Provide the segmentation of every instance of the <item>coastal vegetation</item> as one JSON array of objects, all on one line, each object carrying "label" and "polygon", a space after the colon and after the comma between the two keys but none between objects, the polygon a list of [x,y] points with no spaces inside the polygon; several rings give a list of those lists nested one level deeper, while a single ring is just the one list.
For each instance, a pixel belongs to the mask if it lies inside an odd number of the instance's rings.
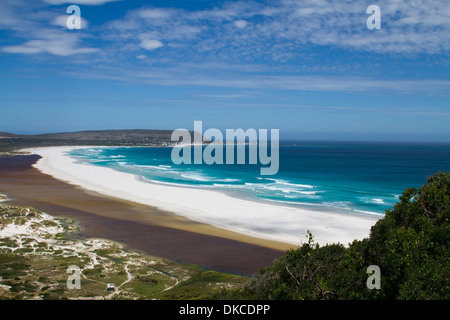
[{"label": "coastal vegetation", "polygon": [[[257,276],[250,278],[208,270],[195,265],[182,264],[128,250],[115,242],[98,239],[79,239],[72,236],[77,227],[73,220],[55,218],[32,208],[11,206],[4,203],[0,205],[0,299],[236,299],[311,300],[412,299],[416,300],[441,299],[450,299],[450,256],[449,252],[450,232],[450,173],[439,172],[431,176],[422,187],[406,189],[395,206],[386,211],[385,217],[372,226],[369,237],[359,240],[355,240],[347,245],[336,243],[321,246],[314,242],[314,235],[308,232],[306,242],[296,249],[289,250],[271,265],[263,267]],[[81,268],[81,290],[69,290],[66,283],[68,278],[67,269],[71,264]],[[380,288],[368,288],[368,266],[378,266],[380,271]],[[114,288],[108,292],[107,285],[115,283]],[[0,195],[0,201],[7,201],[6,197]]]},{"label": "coastal vegetation", "polygon": [[[243,276],[228,274],[206,269],[196,265],[187,265],[147,255],[140,252],[125,249],[121,244],[101,239],[81,239],[73,237],[73,233],[78,228],[73,220],[55,218],[32,208],[12,206],[1,203],[0,208],[0,299],[41,299],[45,300],[76,299],[206,299],[226,288],[227,290],[239,289],[248,278]],[[70,289],[66,283],[71,275],[68,271],[72,265],[80,269],[80,287]],[[108,284],[115,284],[109,291]]]},{"label": "coastal vegetation", "polygon": [[[450,299],[450,254],[449,250],[450,234],[450,173],[439,172],[428,178],[427,183],[418,189],[414,188],[406,189],[393,209],[387,210],[384,218],[379,220],[371,229],[370,236],[362,240],[355,240],[346,247],[341,244],[333,244],[321,246],[315,244],[313,235],[309,233],[307,242],[298,248],[290,250],[270,266],[262,268],[258,277],[251,280],[238,292],[221,292],[218,297],[232,299],[279,299],[283,300],[300,299],[325,300],[334,299],[415,299],[419,300],[438,299]],[[367,285],[368,274],[366,269],[372,265],[380,266],[381,280],[379,289],[369,289]]]}]

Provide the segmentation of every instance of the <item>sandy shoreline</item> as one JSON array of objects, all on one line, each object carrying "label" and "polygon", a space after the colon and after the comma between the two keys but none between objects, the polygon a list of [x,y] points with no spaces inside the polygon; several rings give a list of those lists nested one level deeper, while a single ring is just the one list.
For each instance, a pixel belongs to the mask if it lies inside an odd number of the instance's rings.
[{"label": "sandy shoreline", "polygon": [[8,196],[4,203],[8,205],[32,207],[58,218],[65,218],[75,220],[79,229],[73,236],[83,239],[88,238],[105,239],[120,243],[128,248],[173,261],[198,265],[218,271],[247,275],[252,275],[258,272],[261,267],[270,264],[292,246],[284,243],[256,238],[200,223],[154,207],[116,198],[110,197],[69,184],[42,173],[32,166],[42,157],[35,155],[18,155],[11,157],[0,157],[0,192]]},{"label": "sandy shoreline", "polygon": [[313,234],[316,241],[321,244],[340,242],[346,244],[356,239],[361,239],[368,236],[370,228],[378,219],[375,218],[317,211],[251,201],[232,197],[217,191],[194,188],[169,186],[143,182],[137,177],[130,174],[118,172],[112,169],[79,163],[74,159],[64,154],[76,148],[87,148],[85,147],[50,147],[46,148],[26,149],[32,153],[43,157],[33,166],[43,173],[70,184],[111,197],[117,198],[155,207],[178,215],[186,218],[223,229],[263,239],[282,242],[294,245],[300,245],[304,240],[308,229]]}]

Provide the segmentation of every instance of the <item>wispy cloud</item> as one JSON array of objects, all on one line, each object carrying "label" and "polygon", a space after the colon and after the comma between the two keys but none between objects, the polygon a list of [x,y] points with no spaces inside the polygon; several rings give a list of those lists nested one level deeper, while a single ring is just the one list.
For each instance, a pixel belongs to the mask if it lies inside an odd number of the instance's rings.
[{"label": "wispy cloud", "polygon": [[146,19],[167,19],[171,17],[178,12],[176,11],[178,10],[168,9],[150,8],[152,9],[143,9],[139,10],[136,12],[139,17]]},{"label": "wispy cloud", "polygon": [[[306,43],[321,45],[329,45],[365,51],[390,52],[420,52],[441,53],[450,50],[450,41],[448,35],[450,31],[450,23],[448,9],[445,1],[421,1],[413,2],[402,0],[381,4],[382,16],[382,29],[374,31],[366,29],[366,6],[362,3],[356,3],[348,1],[289,1],[285,0],[264,5],[260,3],[239,1],[215,9],[192,11],[169,9],[139,9],[130,13],[123,19],[115,22],[116,27],[135,26],[134,31],[141,32],[150,31],[165,36],[167,40],[188,41],[193,38],[176,37],[177,33],[185,35],[184,29],[195,30],[191,35],[205,47],[210,41],[220,48],[220,40],[229,44],[234,43],[235,47],[259,52],[266,42],[291,41],[297,48]],[[161,24],[161,19],[168,20]],[[136,18],[142,18],[136,22]]]},{"label": "wispy cloud", "polygon": [[80,46],[80,38],[75,34],[70,34],[51,31],[46,33],[42,31],[43,35],[38,39],[30,40],[20,45],[6,46],[2,48],[2,52],[25,54],[34,54],[47,53],[59,56],[69,56],[77,54],[85,54],[97,52],[99,49],[84,47]]},{"label": "wispy cloud", "polygon": [[[111,44],[103,53],[112,61],[127,49],[131,56],[141,56],[146,53],[141,50],[153,50],[155,42],[145,46],[146,41],[159,41],[157,47],[162,49],[154,50],[151,60],[153,64],[171,66],[180,66],[180,61],[195,64],[197,69],[202,69],[202,65],[222,63],[231,67],[237,64],[255,65],[262,64],[276,72],[286,65],[292,69],[317,68],[343,68],[343,65],[335,66],[314,56],[313,47],[335,48],[345,51],[373,54],[413,56],[423,54],[443,54],[450,51],[450,21],[445,0],[411,2],[406,0],[390,1],[380,4],[382,15],[382,28],[378,30],[370,30],[365,26],[368,16],[364,2],[312,0],[300,1],[286,0],[263,2],[237,0],[219,5],[211,9],[193,10],[148,7],[131,10],[122,18],[111,21],[102,26],[101,38]],[[353,62],[347,62],[350,69]]]},{"label": "wispy cloud", "polygon": [[[445,0],[411,2],[406,0],[389,1],[380,4],[382,15],[382,30],[367,30],[366,25],[366,5],[362,2],[331,0],[302,1],[286,0],[263,2],[237,0],[220,5],[211,9],[189,10],[170,8],[145,7],[129,11],[123,18],[106,23],[96,35],[111,42],[111,49],[124,47],[124,41],[129,49],[138,50],[144,40],[157,40],[173,50],[164,54],[170,53],[174,60],[182,55],[189,59],[207,54],[210,59],[253,62],[262,58],[276,62],[291,61],[299,57],[307,45],[329,46],[366,52],[418,54],[423,53],[439,54],[450,51],[450,29],[449,8]],[[31,21],[27,21],[23,13],[21,21],[13,11],[18,6],[9,0],[5,0],[6,4],[0,6],[0,28],[4,25],[15,29],[24,28]],[[82,5],[101,5],[119,0],[78,0],[69,2]],[[43,0],[47,4],[57,5],[68,4],[66,0]],[[62,25],[63,17],[60,13],[57,24]],[[56,23],[54,17],[50,23]]]},{"label": "wispy cloud", "polygon": [[[73,72],[68,74],[75,77],[95,79],[106,79],[138,84],[176,86],[188,86],[230,88],[245,90],[281,90],[323,92],[372,93],[380,93],[384,95],[395,94],[419,94],[423,96],[434,95],[450,97],[450,80],[420,79],[416,80],[378,79],[367,77],[348,76],[344,77],[316,76],[302,76],[282,74],[278,75],[266,75],[251,73],[244,73],[236,77],[235,73],[224,70],[217,76],[208,72],[189,72],[190,68],[184,70],[177,67],[169,68],[159,68],[155,67],[150,70],[144,70],[135,67],[126,69],[106,67],[94,70],[97,72],[85,73]],[[220,98],[245,97],[241,94],[235,95],[219,95],[208,96]]]},{"label": "wispy cloud", "polygon": [[[86,31],[88,27],[88,21],[81,16],[81,26],[83,31],[79,32],[68,30],[66,24],[67,20],[70,16],[65,14],[67,8],[59,9],[52,9],[40,2],[24,2],[20,0],[14,1],[6,0],[0,4],[0,20],[4,20],[0,25],[0,29],[5,29],[11,31],[14,36],[3,40],[0,51],[7,53],[35,55],[38,54],[47,54],[59,56],[69,56],[81,54],[90,54],[98,51],[98,49],[83,45],[83,39],[91,36]],[[5,11],[9,18],[6,20],[1,19]]]},{"label": "wispy cloud", "polygon": [[70,4],[87,5],[102,5],[109,2],[114,2],[121,1],[123,0],[42,0],[45,2],[54,5]]},{"label": "wispy cloud", "polygon": [[163,46],[164,45],[161,41],[152,39],[146,39],[148,40],[143,40],[140,44],[141,47],[147,50],[154,50],[159,48]]},{"label": "wispy cloud", "polygon": [[[60,16],[56,16],[51,22],[51,24],[57,26],[61,27],[65,29],[67,28],[67,23],[68,15],[58,15]],[[81,21],[81,29],[87,29],[89,24],[87,20],[82,17],[80,17]]]},{"label": "wispy cloud", "polygon": [[[15,35],[4,42],[0,50],[7,53],[36,55],[41,54],[57,55],[61,57],[90,54],[91,69],[97,69],[94,76],[125,81],[142,81],[153,84],[217,86],[251,88],[272,88],[307,91],[361,92],[380,91],[404,93],[417,92],[446,92],[450,88],[448,80],[430,79],[426,80],[378,79],[371,75],[351,74],[354,62],[351,58],[337,67],[329,55],[323,60],[314,48],[338,49],[351,54],[357,53],[360,57],[366,54],[376,54],[383,56],[439,55],[450,52],[450,10],[445,0],[419,1],[396,0],[380,3],[382,22],[382,30],[368,30],[366,24],[368,3],[334,0],[307,0],[303,1],[285,0],[263,2],[238,0],[217,5],[207,9],[185,9],[148,6],[129,10],[122,17],[99,25],[91,24],[80,32],[70,32],[64,28],[65,15],[54,8],[35,3],[30,9],[23,0],[4,0],[0,5],[0,28],[11,30]],[[116,0],[77,0],[69,3],[89,5],[102,5]],[[67,4],[62,0],[44,0],[46,4],[58,5]],[[108,64],[120,67],[113,69],[103,68]],[[28,8],[28,11],[20,12],[19,8]],[[312,75],[318,69],[320,74]],[[82,25],[87,25],[87,21],[83,20]]]}]

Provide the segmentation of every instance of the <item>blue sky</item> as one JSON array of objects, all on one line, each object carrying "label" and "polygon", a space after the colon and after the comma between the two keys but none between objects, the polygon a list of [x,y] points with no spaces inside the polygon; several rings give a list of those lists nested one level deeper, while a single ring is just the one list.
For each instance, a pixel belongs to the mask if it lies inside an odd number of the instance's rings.
[{"label": "blue sky", "polygon": [[[160,129],[193,128],[193,120],[203,120],[203,128],[253,128],[280,129],[281,138],[368,140],[417,140],[450,141],[450,7],[447,1],[414,1],[400,0],[378,1],[309,0],[249,1],[187,1],[75,0],[68,2],[61,0],[1,0],[0,5],[0,131],[19,133],[36,133],[104,129]],[[68,15],[65,10],[71,3],[81,7],[82,26],[81,30],[69,30],[66,25]],[[381,29],[368,30],[366,8],[374,3],[381,8]]]}]

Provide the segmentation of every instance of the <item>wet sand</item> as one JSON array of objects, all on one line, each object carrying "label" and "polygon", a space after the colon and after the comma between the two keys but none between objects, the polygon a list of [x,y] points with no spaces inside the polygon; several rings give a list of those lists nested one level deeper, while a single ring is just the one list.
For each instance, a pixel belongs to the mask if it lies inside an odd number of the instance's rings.
[{"label": "wet sand", "polygon": [[80,228],[78,236],[102,238],[119,242],[133,249],[140,250],[148,254],[184,263],[192,263],[216,270],[246,275],[256,274],[262,266],[270,265],[273,260],[283,255],[285,250],[293,246],[288,244],[251,237],[200,223],[148,206],[105,196],[76,187],[44,174],[31,166],[41,158],[37,155],[0,158],[0,193],[6,194],[10,198],[9,204],[31,206],[57,217],[71,218],[77,221]]}]

